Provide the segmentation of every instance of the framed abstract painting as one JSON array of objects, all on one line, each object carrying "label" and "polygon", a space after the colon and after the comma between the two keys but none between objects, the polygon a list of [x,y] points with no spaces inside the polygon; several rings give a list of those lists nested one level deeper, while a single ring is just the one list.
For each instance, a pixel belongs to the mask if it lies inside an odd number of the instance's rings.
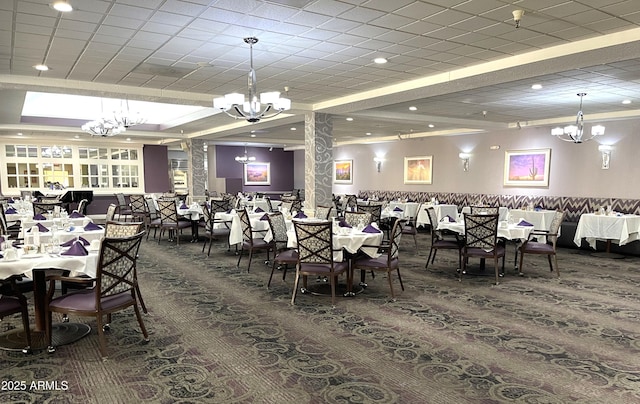
[{"label": "framed abstract painting", "polygon": [[244,164],[244,185],[270,185],[270,163],[254,162]]},{"label": "framed abstract painting", "polygon": [[353,160],[335,160],[334,163],[333,178],[333,182],[337,184],[352,184],[353,180]]},{"label": "framed abstract painting", "polygon": [[432,164],[433,156],[421,156],[417,157],[404,157],[404,184],[432,184]]}]

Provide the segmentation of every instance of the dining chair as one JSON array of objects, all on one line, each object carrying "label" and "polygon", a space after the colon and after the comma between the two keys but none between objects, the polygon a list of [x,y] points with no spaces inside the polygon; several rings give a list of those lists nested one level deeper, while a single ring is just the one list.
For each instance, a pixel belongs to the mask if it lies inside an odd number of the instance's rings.
[{"label": "dining chair", "polygon": [[471,206],[470,209],[470,213],[473,214],[499,214],[499,207],[497,206]]},{"label": "dining chair", "polygon": [[346,211],[344,214],[344,221],[351,226],[361,229],[365,227],[371,223],[371,214],[367,212],[354,212]]},{"label": "dining chair", "polygon": [[220,213],[224,213],[232,209],[231,202],[229,199],[211,199],[210,202],[210,210],[211,214],[214,214],[220,212]]},{"label": "dining chair", "polygon": [[404,234],[408,235],[412,237],[414,241],[415,250],[416,254],[418,252],[417,235],[418,231],[417,230],[416,220],[416,216],[408,216],[410,217],[406,217],[405,216],[406,224],[402,229],[403,234]]},{"label": "dining chair", "polygon": [[332,209],[332,208],[333,207],[329,206],[317,205],[315,214],[316,218],[324,220],[329,220]]},{"label": "dining chair", "polygon": [[461,274],[466,274],[467,263],[469,258],[473,257],[483,259],[492,258],[494,262],[496,286],[499,282],[499,278],[500,274],[498,266],[498,258],[502,258],[502,271],[504,271],[505,253],[505,247],[501,244],[499,244],[497,235],[499,214],[481,214],[477,215],[471,214],[464,214],[465,232],[464,244],[462,250],[462,270]]},{"label": "dining chair", "polygon": [[[145,341],[150,341],[141,316],[138,299],[136,291],[138,282],[136,268],[139,248],[144,232],[140,232],[134,236],[118,238],[104,238],[101,243],[94,288],[89,291],[82,291],[71,293],[54,298],[55,286],[55,281],[64,281],[73,282],[76,278],[57,275],[48,276],[49,286],[46,304],[46,332],[48,343],[48,352],[53,353],[56,349],[52,342],[52,316],[53,312],[95,317],[98,332],[100,353],[104,361],[107,356],[106,338],[104,332],[110,328],[111,314],[132,306]],[[103,317],[107,315],[107,322],[103,323]]]},{"label": "dining chair", "polygon": [[151,229],[154,229],[154,240],[156,237],[156,231],[160,228],[162,223],[159,213],[156,208],[156,203],[152,197],[145,197],[145,205],[146,203],[149,219],[148,220],[146,239],[148,240]]},{"label": "dining chair", "polygon": [[56,206],[58,206],[62,208],[63,203],[58,201],[53,201],[55,202],[32,202],[34,216],[35,215],[41,214],[45,214],[50,211],[54,211]]},{"label": "dining chair", "polygon": [[296,275],[293,287],[291,303],[294,306],[300,279],[301,276],[303,279],[303,294],[307,289],[307,280],[308,276],[316,276],[325,277],[329,280],[331,289],[331,299],[332,305],[335,305],[335,292],[338,275],[347,274],[347,282],[350,282],[349,275],[349,265],[347,261],[334,262],[333,255],[332,222],[312,222],[294,221],[294,227],[297,239],[298,253],[299,254],[296,266]]},{"label": "dining chair", "polygon": [[[269,261],[270,253],[269,253],[273,246],[273,244],[264,240],[265,233],[260,231],[254,231],[252,228],[249,215],[246,209],[242,209],[238,211],[242,231],[243,239],[241,248],[238,259],[237,266],[238,268],[240,266],[240,262],[244,251],[249,251],[249,260],[247,270],[249,272],[254,250],[259,251],[266,251],[267,255],[267,262]],[[258,235],[258,237],[254,236]]]},{"label": "dining chair", "polygon": [[126,221],[128,217],[132,217],[133,213],[129,205],[126,201],[125,195],[122,193],[114,193],[117,201],[117,207],[118,221],[120,221],[121,217],[124,216],[124,221]]},{"label": "dining chair", "polygon": [[108,206],[107,211],[105,216],[105,220],[108,221],[114,221],[115,219],[115,214],[117,210],[117,206],[114,204],[112,203]]},{"label": "dining chair", "polygon": [[[204,253],[205,248],[209,243],[209,247],[207,252],[207,256],[210,256],[211,248],[214,240],[218,240],[221,238],[226,238],[228,245],[228,240],[230,233],[230,228],[228,222],[218,221],[215,218],[215,214],[211,210],[206,203],[203,207],[204,222],[200,222],[200,226],[204,228],[206,238],[201,251]],[[222,223],[222,226],[221,226],[217,223]]]},{"label": "dining chair", "polygon": [[[560,227],[566,213],[562,211],[557,211],[554,216],[548,231],[542,230],[535,230],[530,233],[528,237],[519,248],[520,257],[519,264],[519,275],[523,277],[523,263],[525,253],[529,254],[546,255],[549,263],[550,271],[553,272],[552,258],[555,265],[557,277],[560,277],[559,268],[557,262],[556,245],[559,234]],[[539,237],[546,237],[546,242],[533,241],[532,239]]]},{"label": "dining chair", "polygon": [[22,349],[22,352],[26,354],[31,353],[32,340],[29,322],[29,317],[27,300],[16,283],[20,276],[12,276],[7,278],[0,280],[0,320],[10,315],[20,313],[22,318],[24,332],[27,342],[26,347]]},{"label": "dining chair", "polygon": [[130,209],[132,213],[132,220],[137,221],[141,221],[145,224],[145,229],[148,230],[149,213],[145,199],[144,195],[135,194],[129,196],[130,204]]},{"label": "dining chair", "polygon": [[183,229],[192,227],[190,221],[180,220],[179,221],[176,204],[173,200],[159,200],[158,204],[161,222],[160,229],[160,233],[158,237],[158,243],[159,243],[165,231],[169,232],[168,240],[173,241],[173,237],[174,235],[178,246],[180,239],[180,235]]},{"label": "dining chair", "polygon": [[268,210],[268,213],[270,213],[274,212],[272,203],[270,198],[269,197],[265,197],[264,199],[266,202]]},{"label": "dining chair", "polygon": [[371,222],[375,222],[377,225],[381,225],[382,205],[380,204],[357,204],[357,212],[361,212],[370,213],[371,217]]},{"label": "dining chair", "polygon": [[[401,288],[404,292],[404,287],[402,281],[399,264],[399,243],[403,234],[402,230],[405,220],[396,220],[391,231],[389,241],[378,246],[369,246],[378,248],[379,257],[374,258],[364,255],[356,259],[352,264],[352,270],[361,269],[361,279],[363,280],[362,276],[366,271],[381,272],[386,272],[391,294],[391,300],[395,302],[395,295],[393,287],[393,281],[392,272],[396,271]],[[363,247],[367,247],[365,244]]]},{"label": "dining chair", "polygon": [[292,212],[293,206],[293,201],[283,201],[280,206],[280,211],[284,211],[285,209],[290,213]]},{"label": "dining chair", "polygon": [[272,262],[272,268],[267,287],[269,288],[277,265],[283,272],[282,280],[285,281],[288,266],[297,264],[298,258],[298,253],[296,248],[291,248],[287,246],[288,243],[287,228],[282,212],[275,212],[268,215],[267,218],[273,239],[272,239],[274,255]]},{"label": "dining chair", "polygon": [[88,200],[86,199],[81,199],[79,203],[78,204],[76,211],[81,214],[84,215],[86,214],[86,207],[88,203]]},{"label": "dining chair", "polygon": [[455,235],[446,235],[441,231],[437,230],[438,224],[437,214],[434,207],[429,207],[426,209],[430,222],[431,244],[428,258],[425,265],[425,269],[428,269],[429,262],[434,263],[436,255],[438,249],[447,250],[457,250],[458,254],[458,260],[459,262],[457,270],[458,272],[462,267],[462,249],[465,241]]}]

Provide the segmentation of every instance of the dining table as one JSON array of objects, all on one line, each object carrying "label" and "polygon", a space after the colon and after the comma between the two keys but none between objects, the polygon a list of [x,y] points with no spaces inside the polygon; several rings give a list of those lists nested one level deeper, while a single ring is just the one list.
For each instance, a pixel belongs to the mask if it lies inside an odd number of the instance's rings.
[{"label": "dining table", "polygon": [[602,253],[594,253],[594,255],[612,258],[620,258],[624,255],[611,253],[611,244],[614,243],[621,246],[636,240],[640,239],[640,216],[633,214],[625,214],[613,212],[611,214],[587,213],[580,216],[574,237],[574,243],[579,247],[584,237],[591,248],[596,249],[596,240],[604,240],[606,243],[606,250]]},{"label": "dining table", "polygon": [[[229,237],[229,245],[234,245],[243,242],[243,233],[239,215],[234,211],[227,213],[217,212],[214,219],[218,219],[231,222]],[[257,212],[253,211],[248,214],[252,229],[254,238],[264,238],[269,228],[268,220],[261,220],[267,212]],[[221,226],[224,224],[216,224],[216,226]]]},{"label": "dining table", "polygon": [[[10,259],[6,250],[2,252],[3,256],[0,260],[0,279],[5,279],[15,275],[22,275],[33,280],[33,293],[34,319],[32,329],[32,349],[36,350],[45,349],[48,344],[46,337],[46,303],[47,287],[46,276],[51,273],[68,272],[69,276],[77,276],[82,274],[92,277],[96,277],[99,254],[99,249],[88,245],[87,250],[87,255],[62,255],[67,248],[61,248],[58,253],[28,253],[21,247],[15,248],[15,258]],[[89,325],[78,323],[58,323],[52,325],[52,338],[55,345],[64,345],[74,342],[90,333],[91,329]],[[4,349],[17,350],[24,348],[26,342],[23,329],[19,329],[0,334],[0,348]]]},{"label": "dining table", "polygon": [[417,216],[420,203],[416,202],[402,201],[390,201],[387,205],[390,210],[400,209],[403,213],[403,218],[414,218]]},{"label": "dining table", "polygon": [[[512,241],[516,244],[514,259],[514,268],[518,271],[518,244],[528,239],[530,233],[534,230],[534,226],[526,225],[520,225],[516,223],[510,223],[507,221],[499,221],[497,232],[497,237],[508,241]],[[438,225],[437,230],[447,230],[461,235],[465,235],[465,226],[464,221],[450,221],[447,219],[442,219]],[[483,259],[480,264],[483,268],[484,261]]]},{"label": "dining table", "polygon": [[419,227],[429,225],[431,225],[429,217],[427,212],[427,208],[433,207],[438,221],[442,220],[444,217],[448,216],[452,218],[457,219],[458,214],[458,210],[457,205],[453,204],[443,204],[423,203],[420,207],[417,214],[416,222],[416,226]]},{"label": "dining table", "polygon": [[199,222],[204,213],[202,207],[196,202],[194,202],[189,205],[183,204],[179,204],[176,209],[178,215],[189,219],[191,223],[192,237],[191,242],[195,242],[199,241]]}]

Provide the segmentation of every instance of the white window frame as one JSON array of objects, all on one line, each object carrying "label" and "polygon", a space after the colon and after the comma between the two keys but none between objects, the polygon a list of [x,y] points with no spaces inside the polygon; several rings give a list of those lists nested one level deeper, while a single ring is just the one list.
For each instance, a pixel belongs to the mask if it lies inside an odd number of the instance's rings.
[{"label": "white window frame", "polygon": [[[55,142],[59,147],[66,146],[72,149],[72,158],[54,158],[41,156],[41,147],[53,146],[54,142],[35,142],[19,141],[17,142],[0,142],[0,183],[2,187],[2,194],[10,196],[19,196],[22,190],[33,191],[37,190],[45,194],[50,190],[45,187],[43,168],[43,163],[55,163],[72,164],[73,170],[74,187],[68,188],[79,190],[93,190],[95,195],[111,194],[125,191],[126,193],[139,194],[144,193],[144,175],[143,144],[128,144],[112,143],[99,145],[73,144],[69,141],[65,142]],[[22,163],[37,164],[40,183],[40,188],[26,188],[18,186],[17,188],[9,188],[7,167],[7,163]],[[109,182],[109,187],[82,187],[81,164],[107,164],[107,175]],[[111,149],[122,150],[136,150],[138,160],[106,159],[79,158],[79,148],[107,148],[107,154],[111,155]],[[114,187],[111,182],[113,177],[112,165],[128,165],[137,167],[138,177],[138,184],[134,187]],[[38,150],[38,157],[6,157],[6,145],[17,146],[36,146]]]}]

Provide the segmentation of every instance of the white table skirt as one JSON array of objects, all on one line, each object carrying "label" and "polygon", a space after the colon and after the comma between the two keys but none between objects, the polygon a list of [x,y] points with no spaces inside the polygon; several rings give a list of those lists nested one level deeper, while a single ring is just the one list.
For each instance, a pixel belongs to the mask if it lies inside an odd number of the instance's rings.
[{"label": "white table skirt", "polygon": [[[21,258],[15,261],[7,261],[0,259],[0,279],[6,278],[12,275],[25,274],[27,277],[32,278],[32,270],[39,268],[45,269],[49,268],[53,268],[69,270],[72,277],[82,273],[92,277],[96,276],[99,255],[97,251],[90,251],[88,256],[54,256],[46,254],[30,258]],[[22,256],[21,251],[19,248],[19,255]]]},{"label": "white table skirt", "polygon": [[557,211],[551,210],[538,210],[540,211],[531,210],[511,209],[509,212],[509,220],[517,224],[520,220],[524,220],[534,225],[535,230],[542,230],[549,231],[551,225]]},{"label": "white table skirt", "polygon": [[396,207],[402,209],[404,216],[402,217],[406,218],[413,217],[414,219],[417,215],[420,203],[414,202],[392,202],[394,201],[388,203],[389,210],[394,210]]},{"label": "white table skirt", "polygon": [[418,211],[416,222],[416,226],[423,226],[431,224],[429,218],[427,211],[427,208],[432,207],[434,208],[436,216],[439,222],[443,217],[449,216],[456,219],[458,214],[457,205],[449,204],[442,204],[434,205],[430,203],[423,203],[420,207]]},{"label": "white table skirt", "polygon": [[[334,261],[339,262],[344,260],[342,249],[343,249],[350,253],[354,254],[360,250],[372,258],[376,258],[380,255],[377,248],[370,247],[366,248],[362,248],[363,245],[379,246],[382,242],[383,238],[383,233],[366,233],[352,229],[351,228],[348,234],[333,234],[333,248],[340,251],[334,252]],[[293,248],[297,248],[297,239],[294,228],[291,230],[287,231],[288,243],[288,247]]]},{"label": "white table skirt", "polygon": [[[502,225],[498,225],[497,237],[509,240],[518,240],[522,241],[527,239],[530,233],[534,230],[534,226],[518,226],[514,224],[508,224],[507,228]],[[463,222],[447,222],[443,221],[438,224],[438,230],[449,230],[461,234],[465,234],[465,227]]]},{"label": "white table skirt", "polygon": [[590,213],[581,215],[576,230],[574,238],[574,243],[580,247],[582,237],[585,238],[591,247],[596,249],[596,239],[607,240],[611,240],[619,245],[623,245],[639,239],[640,225],[640,216],[634,215],[623,215],[619,216],[613,215],[599,215]]}]

